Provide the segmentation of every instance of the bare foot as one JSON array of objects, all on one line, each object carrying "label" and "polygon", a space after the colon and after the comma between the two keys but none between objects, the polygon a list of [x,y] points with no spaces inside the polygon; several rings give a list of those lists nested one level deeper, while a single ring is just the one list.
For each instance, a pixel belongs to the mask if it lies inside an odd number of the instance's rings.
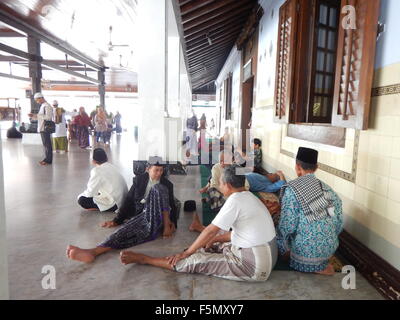
[{"label": "bare foot", "polygon": [[122,264],[126,265],[135,263],[140,264],[144,264],[145,258],[146,256],[142,254],[135,253],[130,251],[122,251],[120,254],[120,260]]},{"label": "bare foot", "polygon": [[189,230],[192,232],[197,232],[201,233],[204,229],[205,228],[201,223],[199,218],[197,214],[194,214],[193,222],[192,223],[189,227]]},{"label": "bare foot", "polygon": [[95,259],[95,257],[91,251],[92,250],[83,249],[73,246],[69,246],[67,249],[67,256],[69,259],[81,262],[88,263],[92,263]]},{"label": "bare foot", "polygon": [[172,222],[170,223],[165,226],[164,227],[163,236],[164,240],[166,238],[170,238],[174,234],[176,230],[175,226]]},{"label": "bare foot", "polygon": [[320,272],[315,272],[318,274],[323,275],[332,276],[336,273],[335,272],[334,268],[332,264],[328,264],[327,268],[324,270]]}]

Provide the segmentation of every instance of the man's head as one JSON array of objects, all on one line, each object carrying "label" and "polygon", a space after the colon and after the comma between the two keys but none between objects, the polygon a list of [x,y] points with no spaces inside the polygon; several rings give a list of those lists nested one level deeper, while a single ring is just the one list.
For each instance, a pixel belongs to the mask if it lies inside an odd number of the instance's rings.
[{"label": "man's head", "polygon": [[318,168],[318,151],[312,149],[300,147],[296,158],[296,164],[295,169],[296,173],[299,177],[307,174],[314,173]]},{"label": "man's head", "polygon": [[245,176],[241,174],[237,174],[237,169],[241,169],[241,167],[237,165],[230,165],[225,168],[220,179],[220,190],[223,194],[226,197],[236,192],[244,191],[246,178],[245,177]]},{"label": "man's head", "polygon": [[262,145],[262,143],[260,139],[256,138],[253,140],[254,148],[255,149],[260,149]]},{"label": "man's head", "polygon": [[104,149],[98,148],[93,151],[93,160],[94,164],[99,165],[101,165],[107,162],[108,160],[108,158],[106,152],[105,153]]},{"label": "man's head", "polygon": [[164,166],[160,157],[151,157],[148,162],[147,171],[149,174],[151,180],[159,181],[163,175],[164,171]]},{"label": "man's head", "polygon": [[34,97],[35,102],[39,104],[43,104],[45,101],[44,97],[42,93],[39,92],[35,94]]},{"label": "man's head", "polygon": [[53,105],[54,108],[57,108],[59,104],[57,100],[54,100],[52,105]]}]

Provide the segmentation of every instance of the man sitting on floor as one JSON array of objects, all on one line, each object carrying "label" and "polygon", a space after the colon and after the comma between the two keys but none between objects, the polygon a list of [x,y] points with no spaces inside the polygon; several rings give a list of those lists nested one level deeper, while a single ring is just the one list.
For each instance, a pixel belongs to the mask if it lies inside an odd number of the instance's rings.
[{"label": "man sitting on floor", "polygon": [[[176,208],[173,188],[173,184],[168,179],[163,176],[164,172],[164,167],[160,158],[154,157],[148,161],[146,172],[133,178],[133,184],[120,208],[116,218],[103,224],[103,227],[110,228],[115,227],[136,216],[141,214],[144,210],[147,204],[150,193],[153,187],[159,184],[165,187],[161,189],[167,193],[162,195],[162,196],[166,198],[167,204],[161,209],[165,209],[168,213],[165,218],[168,222],[163,225],[165,226],[164,235],[169,237],[173,231],[170,229],[171,221],[177,229],[177,217],[178,213]],[[150,207],[147,207],[147,210],[154,210]]]},{"label": "man sitting on floor", "polygon": [[93,163],[96,167],[91,170],[90,177],[86,190],[82,194],[78,196],[78,204],[83,208],[90,211],[114,212],[119,208],[120,208],[128,191],[126,183],[124,179],[116,167],[109,163],[108,162],[108,158],[106,152],[102,149],[98,148],[93,151]]},{"label": "man sitting on floor", "polygon": [[[116,219],[117,222],[113,221],[106,222],[103,226],[108,227],[117,226],[119,222],[123,223],[127,219],[131,217],[123,226],[112,234],[104,241],[96,247],[91,249],[83,249],[73,246],[67,247],[67,257],[72,260],[87,263],[92,263],[98,256],[110,251],[124,249],[157,239],[161,234],[165,238],[171,237],[175,231],[177,218],[171,207],[175,207],[173,193],[173,185],[166,179],[162,177],[164,168],[160,162],[155,162],[149,161],[148,172],[135,178],[134,183]],[[139,198],[144,201],[138,201]]]},{"label": "man sitting on floor", "polygon": [[277,229],[279,251],[284,257],[290,258],[290,267],[298,271],[330,275],[334,274],[333,266],[329,264],[329,259],[333,256],[339,245],[338,236],[341,232],[343,227],[342,208],[342,201],[330,187],[318,179],[314,175],[318,167],[318,152],[312,149],[300,148],[297,155],[295,168],[298,178],[284,186],[281,191],[281,215],[279,225]]},{"label": "man sitting on floor", "polygon": [[166,269],[184,273],[199,273],[231,280],[242,281],[266,281],[269,277],[277,259],[276,235],[272,219],[268,211],[259,199],[245,189],[245,176],[235,174],[239,166],[233,165],[224,169],[221,179],[220,186],[222,192],[228,199],[215,219],[200,235],[191,246],[182,253],[166,258],[155,258],[127,251],[121,252],[121,263],[126,264],[136,263],[147,264]]},{"label": "man sitting on floor", "polygon": [[22,139],[22,133],[18,131],[16,127],[16,123],[14,121],[11,128],[7,130],[7,138],[10,139]]}]

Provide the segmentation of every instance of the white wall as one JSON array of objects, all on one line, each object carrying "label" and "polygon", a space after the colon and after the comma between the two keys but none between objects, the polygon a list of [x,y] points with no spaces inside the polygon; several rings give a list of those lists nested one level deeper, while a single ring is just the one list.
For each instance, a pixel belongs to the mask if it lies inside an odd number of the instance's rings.
[{"label": "white wall", "polygon": [[[0,300],[5,300],[9,298],[8,285],[8,265],[7,261],[6,238],[6,219],[5,210],[4,185],[3,166],[2,155],[2,141],[0,136]],[[1,136],[1,129],[0,134]]]}]

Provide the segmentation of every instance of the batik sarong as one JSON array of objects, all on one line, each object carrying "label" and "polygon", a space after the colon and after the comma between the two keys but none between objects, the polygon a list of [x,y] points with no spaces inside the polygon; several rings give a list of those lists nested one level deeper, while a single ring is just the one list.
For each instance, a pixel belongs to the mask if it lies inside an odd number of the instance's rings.
[{"label": "batik sarong", "polygon": [[125,223],[120,229],[115,232],[105,241],[98,246],[101,247],[116,249],[125,249],[147,242],[154,240],[160,236],[163,231],[163,216],[162,212],[167,211],[172,212],[169,203],[168,188],[161,184],[157,184],[151,189],[146,201],[143,212],[135,216]]}]

